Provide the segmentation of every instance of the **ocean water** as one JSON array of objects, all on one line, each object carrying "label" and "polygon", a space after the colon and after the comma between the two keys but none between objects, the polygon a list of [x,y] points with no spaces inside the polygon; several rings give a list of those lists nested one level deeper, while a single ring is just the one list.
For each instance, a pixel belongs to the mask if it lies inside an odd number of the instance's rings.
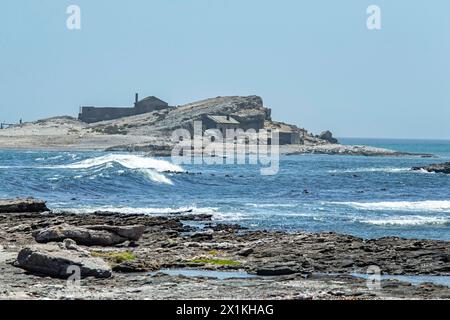
[{"label": "ocean water", "polygon": [[377,238],[385,236],[450,240],[450,175],[409,171],[411,167],[450,160],[450,141],[437,141],[342,139],[343,144],[362,144],[413,152],[435,153],[439,158],[306,155],[286,156],[281,157],[279,174],[271,176],[260,176],[260,167],[253,165],[173,165],[169,158],[148,158],[141,154],[85,152],[0,151],[0,198],[24,197],[31,196],[48,201],[48,206],[54,211],[73,211],[81,214],[98,210],[155,215],[168,215],[182,211],[191,211],[195,214],[212,213],[214,220],[230,223],[238,223],[250,228],[292,231],[331,231],[369,238]]}]

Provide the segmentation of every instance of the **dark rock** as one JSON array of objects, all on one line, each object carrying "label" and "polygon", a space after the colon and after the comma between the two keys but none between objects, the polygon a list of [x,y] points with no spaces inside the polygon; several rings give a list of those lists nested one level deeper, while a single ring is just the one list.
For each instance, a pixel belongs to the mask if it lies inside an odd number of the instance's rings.
[{"label": "dark rock", "polygon": [[297,273],[297,270],[290,266],[267,266],[256,269],[256,274],[262,276],[276,276],[289,275]]},{"label": "dark rock", "polygon": [[160,267],[157,265],[149,265],[141,261],[127,261],[116,265],[112,267],[112,270],[116,272],[127,273],[131,273],[146,272],[158,270]]},{"label": "dark rock", "polygon": [[137,240],[142,236],[145,227],[140,225],[123,227],[102,225],[96,226],[88,226],[80,227],[65,224],[61,225],[55,226],[33,232],[33,236],[37,242],[41,243],[56,242],[60,242],[66,239],[73,239],[77,244],[89,246],[111,246],[119,244],[129,240]]},{"label": "dark rock", "polygon": [[94,225],[96,226],[86,226],[84,227],[90,230],[105,231],[107,231],[117,235],[128,240],[136,241],[140,239],[140,238],[143,234],[145,230],[145,226],[141,225],[121,226],[98,225]]},{"label": "dark rock", "polygon": [[96,258],[74,250],[65,250],[56,245],[35,245],[23,249],[19,252],[15,266],[26,270],[33,274],[65,279],[74,274],[70,267],[79,267],[81,278],[91,277],[102,278],[109,278],[112,274],[111,269],[105,261],[99,258]]},{"label": "dark rock", "polygon": [[254,251],[254,249],[250,248],[246,248],[242,250],[240,250],[237,254],[237,255],[246,257],[253,253]]},{"label": "dark rock", "polygon": [[208,241],[213,239],[213,235],[210,233],[195,233],[190,236],[192,240],[199,241]]},{"label": "dark rock", "polygon": [[37,200],[32,198],[28,198],[26,199],[15,199],[7,200],[9,199],[0,200],[0,213],[40,213],[50,211],[46,206],[46,201]]},{"label": "dark rock", "polygon": [[424,170],[428,172],[450,174],[450,162],[446,162],[446,163],[437,164],[433,164],[428,166],[418,167],[413,167],[412,170],[416,171],[420,171]]},{"label": "dark rock", "polygon": [[337,144],[338,142],[338,140],[332,136],[334,135],[329,131],[328,130],[323,132],[318,136],[319,139],[324,140],[328,142],[333,144]]}]

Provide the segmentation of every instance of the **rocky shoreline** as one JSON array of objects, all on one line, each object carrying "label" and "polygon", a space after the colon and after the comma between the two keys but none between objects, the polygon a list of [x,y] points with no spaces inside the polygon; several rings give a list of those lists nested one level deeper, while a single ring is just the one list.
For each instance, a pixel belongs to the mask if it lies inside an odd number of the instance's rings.
[{"label": "rocky shoreline", "polygon": [[432,173],[439,173],[446,174],[450,174],[450,162],[445,162],[447,163],[433,164],[428,166],[418,167],[413,167],[412,170],[415,171],[424,171]]},{"label": "rocky shoreline", "polygon": [[[367,286],[366,280],[349,275],[355,273],[366,274],[369,267],[378,266],[383,274],[398,275],[431,275],[450,276],[450,243],[443,241],[404,239],[393,237],[369,240],[333,233],[290,233],[243,229],[238,225],[216,224],[209,215],[176,214],[164,217],[98,212],[90,214],[54,213],[38,206],[40,213],[34,212],[33,199],[28,199],[21,212],[5,210],[8,201],[2,201],[0,207],[0,299],[63,299],[72,298],[95,299],[237,299],[450,299],[450,287],[428,283],[416,285],[396,280],[382,280],[380,290]],[[159,272],[166,269],[195,270],[227,272],[238,272],[249,276],[224,279],[209,277],[207,272],[201,277],[189,277],[181,275],[170,275]],[[67,285],[64,266],[81,265],[81,286],[71,287]],[[15,200],[15,209],[19,200]]]}]

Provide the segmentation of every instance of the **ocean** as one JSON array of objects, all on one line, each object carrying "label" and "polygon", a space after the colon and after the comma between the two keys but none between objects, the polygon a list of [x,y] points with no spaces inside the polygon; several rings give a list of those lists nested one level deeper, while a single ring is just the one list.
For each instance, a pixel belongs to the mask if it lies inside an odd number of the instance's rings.
[{"label": "ocean", "polygon": [[387,236],[430,239],[450,240],[450,175],[410,171],[411,167],[440,162],[450,161],[450,141],[359,139],[340,139],[343,144],[357,144],[388,148],[404,151],[436,154],[439,158],[307,155],[281,156],[279,173],[272,176],[262,176],[257,165],[175,165],[167,158],[149,158],[137,153],[86,152],[0,151],[0,198],[33,197],[45,200],[53,211],[69,211],[81,214],[94,211],[108,211],[154,215],[167,215],[189,210],[192,214],[212,214],[215,221],[229,223],[238,223],[251,229],[344,233],[366,238],[377,238]]}]

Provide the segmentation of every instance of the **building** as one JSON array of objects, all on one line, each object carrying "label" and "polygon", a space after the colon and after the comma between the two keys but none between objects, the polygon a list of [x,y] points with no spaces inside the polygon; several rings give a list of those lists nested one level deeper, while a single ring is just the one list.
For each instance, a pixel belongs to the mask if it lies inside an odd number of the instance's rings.
[{"label": "building", "polygon": [[168,108],[170,108],[168,104],[156,97],[152,96],[139,100],[138,95],[136,93],[134,107],[104,107],[84,106],[80,108],[80,112],[78,118],[81,121],[88,123],[93,123],[97,122],[110,120],[156,111]]},{"label": "building", "polygon": [[279,131],[279,143],[280,145],[295,144],[301,144],[301,140],[300,133],[297,131],[291,130],[289,131]]},{"label": "building", "polygon": [[266,129],[272,131],[271,135],[273,136],[273,131],[277,131],[278,133],[279,145],[300,144],[302,144],[302,137],[301,130],[293,126],[284,123],[278,122],[274,122],[276,123],[267,124]]},{"label": "building", "polygon": [[160,110],[164,109],[169,108],[169,104],[165,102],[154,96],[151,96],[138,101],[138,95],[136,94],[134,109],[135,109],[135,114],[141,114]]},{"label": "building", "polygon": [[206,115],[202,120],[203,131],[210,129],[219,129],[224,137],[226,133],[226,130],[231,129],[236,129],[240,128],[240,122],[228,115],[227,116],[217,115]]}]

